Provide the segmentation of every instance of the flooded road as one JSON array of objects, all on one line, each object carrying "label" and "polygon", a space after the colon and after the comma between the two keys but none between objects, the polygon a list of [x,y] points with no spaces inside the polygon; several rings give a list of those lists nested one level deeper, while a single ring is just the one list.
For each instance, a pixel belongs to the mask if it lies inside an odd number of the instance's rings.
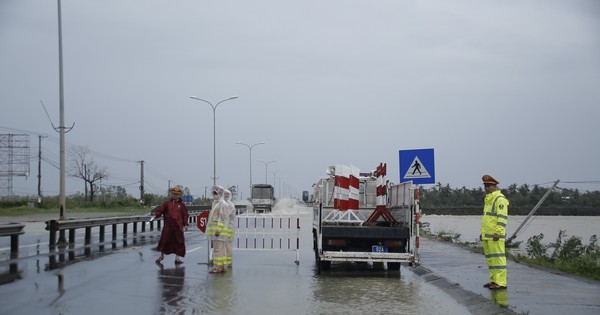
[{"label": "flooded road", "polygon": [[[153,262],[159,254],[154,249],[158,240],[158,232],[144,232],[143,238],[128,246],[106,254],[93,253],[82,261],[74,262],[53,270],[48,270],[48,255],[43,244],[26,247],[26,258],[19,259],[18,264],[22,279],[0,286],[0,314],[241,314],[372,314],[376,313],[449,314],[471,314],[467,308],[457,302],[440,289],[428,283],[405,267],[398,271],[377,270],[367,265],[334,265],[331,270],[317,276],[312,249],[310,208],[289,209],[288,214],[298,214],[300,219],[300,239],[299,264],[295,263],[297,256],[296,250],[234,249],[234,267],[225,274],[209,274],[207,242],[203,234],[195,228],[186,233],[187,253],[182,266],[176,268],[173,255],[165,257],[162,267]],[[36,239],[41,243],[46,242],[46,232],[41,231],[39,237],[31,229],[22,237],[21,246]],[[2,238],[0,248],[7,248],[7,238]],[[7,263],[3,262],[1,267],[5,268]]]}]

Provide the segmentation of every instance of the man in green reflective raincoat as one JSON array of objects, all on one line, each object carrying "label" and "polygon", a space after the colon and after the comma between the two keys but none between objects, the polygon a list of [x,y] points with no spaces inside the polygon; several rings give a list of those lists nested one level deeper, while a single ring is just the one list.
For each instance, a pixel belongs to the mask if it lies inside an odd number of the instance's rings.
[{"label": "man in green reflective raincoat", "polygon": [[483,242],[483,248],[489,270],[489,275],[490,281],[483,286],[492,290],[505,289],[507,285],[507,274],[505,249],[506,229],[508,217],[508,209],[509,201],[496,186],[500,183],[490,175],[484,175],[482,178],[486,195],[484,201],[482,224],[480,238]]}]

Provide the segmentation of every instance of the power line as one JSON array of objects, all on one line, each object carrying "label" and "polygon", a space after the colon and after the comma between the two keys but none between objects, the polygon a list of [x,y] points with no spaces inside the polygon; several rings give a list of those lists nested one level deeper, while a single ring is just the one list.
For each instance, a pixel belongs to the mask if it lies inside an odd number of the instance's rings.
[{"label": "power line", "polygon": [[[119,157],[114,156],[104,153],[93,150],[86,146],[71,143],[67,142],[67,145],[71,147],[86,147],[93,154],[98,157],[115,161],[126,162],[138,162],[135,160]],[[45,136],[47,140],[56,144],[59,144],[59,139],[53,136],[49,136],[48,134],[27,130],[18,129],[4,126],[0,126],[0,130],[1,129],[9,130],[15,132],[26,133]]]},{"label": "power line", "polygon": [[47,134],[43,133],[36,132],[27,130],[25,130],[14,128],[4,126],[0,126],[0,129],[9,130],[15,132],[24,133],[28,133],[38,135],[47,136]]},{"label": "power line", "polygon": [[165,189],[158,189],[148,182],[145,182],[145,186],[148,187],[150,187],[152,192],[158,195],[162,195],[167,190]]},{"label": "power line", "polygon": [[136,181],[137,182],[119,183],[102,183],[98,184],[98,186],[107,187],[125,187],[133,185],[137,185],[140,183]]},{"label": "power line", "polygon": [[113,176],[109,174],[108,180],[109,179],[113,180],[130,181],[135,181],[139,182],[139,179],[136,177],[121,177]]},{"label": "power line", "polygon": [[60,168],[55,161],[53,161],[43,156],[42,157],[42,161],[46,162],[47,163],[57,169],[60,170]]},{"label": "power line", "polygon": [[119,157],[117,157],[107,154],[92,150],[87,146],[78,145],[74,144],[69,144],[69,146],[77,149],[80,148],[84,148],[88,150],[89,152],[98,157],[106,159],[115,161],[132,163],[136,163],[139,161],[135,160],[127,159]]},{"label": "power line", "polygon": [[165,176],[160,173],[154,168],[146,162],[145,161],[145,166],[147,167],[158,175],[157,177],[166,181],[170,180],[169,178]]},{"label": "power line", "polygon": [[[42,157],[42,161],[46,162],[47,163],[58,170],[60,170],[60,167],[56,164],[59,164],[56,162],[51,160],[44,157]],[[66,174],[70,176],[75,176],[75,174],[66,170]]]}]

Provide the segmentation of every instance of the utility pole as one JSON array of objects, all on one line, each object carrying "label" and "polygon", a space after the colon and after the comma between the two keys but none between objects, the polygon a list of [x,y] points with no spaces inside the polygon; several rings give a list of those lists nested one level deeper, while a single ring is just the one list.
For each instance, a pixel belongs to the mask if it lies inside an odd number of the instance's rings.
[{"label": "utility pole", "polygon": [[64,100],[63,77],[63,73],[62,69],[63,65],[62,54],[62,36],[61,13],[61,1],[58,0],[58,24],[59,46],[59,95],[59,105],[60,119],[59,123],[60,141],[60,176],[59,181],[60,185],[59,198],[59,220],[66,220],[66,215],[65,178],[65,136],[64,113]]},{"label": "utility pole", "polygon": [[140,190],[140,204],[144,205],[144,162],[143,160],[139,161],[139,162],[141,166],[140,186],[139,188]]},{"label": "utility pole", "polygon": [[[60,172],[59,181],[60,185],[59,196],[59,220],[66,220],[66,167],[65,158],[66,154],[65,143],[65,133],[69,131],[73,128],[74,124],[69,128],[65,127],[64,100],[64,91],[63,68],[62,30],[61,0],[57,0],[58,8],[58,32],[59,64],[59,124],[58,129],[60,137],[59,152],[60,150]],[[59,243],[65,243],[66,241],[63,230],[60,230]]]},{"label": "utility pole", "polygon": [[38,207],[40,207],[42,198],[41,191],[41,159],[42,155],[41,150],[41,142],[43,137],[42,135],[38,135],[39,139],[38,158],[38,196],[37,201]]}]

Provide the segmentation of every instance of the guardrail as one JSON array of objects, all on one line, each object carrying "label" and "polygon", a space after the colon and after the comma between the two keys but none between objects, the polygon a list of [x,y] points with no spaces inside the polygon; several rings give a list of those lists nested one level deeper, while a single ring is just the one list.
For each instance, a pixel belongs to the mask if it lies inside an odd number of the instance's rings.
[{"label": "guardrail", "polygon": [[[117,241],[117,225],[122,223],[122,233],[125,237],[128,233],[128,228],[131,223],[133,226],[133,233],[138,233],[138,223],[141,223],[141,231],[145,233],[146,227],[149,217],[147,216],[125,216],[121,217],[98,218],[90,219],[66,220],[51,220],[46,222],[46,228],[49,232],[49,247],[54,249],[56,245],[68,243],[64,235],[67,230],[69,234],[68,244],[69,243],[75,243],[75,233],[77,229],[85,228],[84,244],[87,245],[91,244],[92,227],[99,227],[99,242],[105,242],[105,230],[106,226],[112,226],[112,241]],[[154,230],[154,222],[157,222],[157,229],[160,229],[161,219],[150,222],[150,230]],[[57,231],[59,235],[59,239],[57,241]]]},{"label": "guardrail", "polygon": [[[146,224],[149,219],[149,215],[144,216],[128,216],[101,218],[66,220],[54,220],[46,221],[46,228],[49,232],[49,245],[52,250],[58,245],[74,244],[76,237],[75,233],[77,229],[85,229],[84,241],[84,245],[87,246],[91,244],[92,228],[99,228],[99,242],[105,242],[106,226],[112,226],[112,242],[116,241],[118,230],[117,225],[122,225],[122,234],[125,238],[129,232],[129,225],[132,225],[132,231],[134,234],[138,233],[138,223],[142,232],[146,232]],[[198,214],[204,211],[210,210],[210,206],[188,206],[189,220],[189,224],[196,224]],[[150,231],[154,230],[155,222],[159,231],[161,228],[162,217],[148,223]],[[238,211],[245,209],[247,206],[235,206]],[[68,242],[65,236],[68,230]]]},{"label": "guardrail", "polygon": [[[46,230],[49,231],[50,269],[57,267],[56,258],[57,255],[61,263],[65,261],[65,253],[68,252],[69,260],[73,260],[75,257],[76,230],[84,230],[83,244],[84,256],[90,256],[92,244],[96,242],[99,243],[99,250],[103,252],[108,226],[111,232],[111,241],[113,250],[117,247],[117,240],[119,240],[119,230],[121,230],[121,238],[123,242],[123,247],[127,246],[128,238],[133,234],[133,242],[136,243],[138,239],[137,234],[146,232],[148,226],[149,231],[161,230],[163,218],[157,218],[149,223],[149,214],[140,216],[126,216],[82,219],[52,220],[46,221]],[[24,230],[25,225],[18,223],[0,224],[0,236],[11,236],[11,252],[10,259],[16,262],[10,264],[10,272],[17,274],[18,267],[16,261],[19,251],[19,241],[18,236],[25,233]],[[197,224],[198,215],[203,212],[210,210],[211,206],[188,206],[189,218],[190,226]],[[97,240],[92,240],[93,229],[98,229]],[[238,212],[245,210],[247,206],[235,206]],[[140,236],[144,240],[145,236]],[[55,251],[59,246],[59,250]]]},{"label": "guardrail", "polygon": [[[24,234],[24,229],[25,225],[18,223],[2,223],[0,226],[0,236],[11,236],[10,256],[10,260],[18,259],[19,245],[19,235]],[[18,273],[17,272],[18,267],[16,263],[10,263],[9,268],[9,273],[12,274]]]}]

